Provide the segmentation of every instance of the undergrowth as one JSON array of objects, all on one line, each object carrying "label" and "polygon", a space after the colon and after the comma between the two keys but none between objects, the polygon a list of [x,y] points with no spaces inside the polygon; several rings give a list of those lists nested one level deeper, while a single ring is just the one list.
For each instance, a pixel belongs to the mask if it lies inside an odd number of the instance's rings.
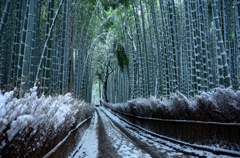
[{"label": "undergrowth", "polygon": [[223,89],[217,88],[208,93],[204,92],[200,95],[199,95],[194,98],[188,98],[179,92],[172,94],[170,98],[165,98],[159,99],[152,97],[146,99],[142,98],[139,98],[131,100],[126,103],[118,104],[108,104],[104,103],[104,106],[113,110],[125,113],[139,116],[144,117],[148,117],[164,119],[190,120],[205,121],[219,122],[228,123],[240,123],[240,92],[235,92],[230,89]]},{"label": "undergrowth", "polygon": [[24,97],[18,99],[14,96],[18,91],[14,91],[3,93],[5,94],[0,93],[0,157],[42,157],[67,135],[69,131],[75,127],[79,123],[90,116],[94,112],[94,107],[80,100],[74,99],[70,93],[64,95],[47,96],[43,95],[38,98],[36,88],[32,88],[29,92],[24,95]]}]

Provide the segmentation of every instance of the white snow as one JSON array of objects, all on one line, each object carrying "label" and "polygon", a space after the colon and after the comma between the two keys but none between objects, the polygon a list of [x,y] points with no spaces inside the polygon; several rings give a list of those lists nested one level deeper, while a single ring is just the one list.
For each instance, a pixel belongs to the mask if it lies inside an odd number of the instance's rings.
[{"label": "white snow", "polygon": [[[213,158],[217,157],[224,158],[229,158],[232,156],[220,155],[216,155],[210,152],[205,151],[196,149],[194,149],[191,147],[186,146],[182,146],[173,142],[158,138],[152,136],[144,132],[137,130],[139,129],[132,130],[128,128],[129,132],[133,134],[140,139],[147,143],[151,146],[153,146],[163,153],[165,152],[170,156],[178,156],[182,154],[182,153],[176,151],[177,148],[177,150],[189,153],[193,153],[200,156]],[[202,145],[192,144],[185,142],[176,140],[172,138],[166,137],[169,140],[172,140],[180,142],[187,145],[188,144],[192,145],[193,146],[200,147],[217,151],[221,151],[238,154],[240,153],[236,151],[232,151],[220,148],[206,146]],[[122,126],[126,128],[126,127],[131,126],[131,128],[135,128],[133,126],[129,125],[130,123],[128,124],[122,121],[117,117],[114,115],[109,111],[102,107],[101,108],[102,110],[115,121],[119,123]],[[138,127],[140,128],[147,132],[152,133],[152,132],[146,129],[141,128],[143,127]],[[162,136],[160,137],[165,137],[165,136],[160,135]]]},{"label": "white snow", "polygon": [[4,106],[8,100],[12,98],[14,92],[13,91],[9,92],[7,92],[3,95],[1,91],[0,92],[0,118],[4,116],[5,114],[6,116],[7,111],[5,107]]},{"label": "white snow", "polygon": [[[170,98],[164,97],[157,98],[152,96],[148,98],[138,98],[131,100],[127,101],[127,103],[120,103],[112,104],[108,103],[108,104],[104,103],[104,106],[112,110],[126,113],[136,115],[143,117],[168,118],[170,119],[189,120],[191,119],[196,120],[214,122],[239,123],[240,119],[239,120],[240,104],[240,92],[235,92],[229,88],[225,89],[221,88],[217,88],[207,92],[201,92],[201,94],[194,97],[187,97],[183,94],[179,92],[173,93],[170,96]],[[207,115],[198,115],[203,112]],[[208,117],[216,115],[219,117]]]},{"label": "white snow", "polygon": [[128,158],[137,158],[142,157],[147,158],[151,157],[151,156],[135,146],[131,140],[126,136],[110,121],[109,120],[103,113],[99,110],[100,115],[103,120],[105,129],[114,147],[117,151],[120,156]]},{"label": "white snow", "polygon": [[30,115],[23,115],[21,116],[20,116],[16,119],[18,120],[16,120],[11,123],[11,127],[7,132],[8,136],[8,140],[11,141],[16,134],[22,129],[26,127],[28,124],[29,123],[34,119],[34,117]]},{"label": "white snow", "polygon": [[[4,130],[8,127],[5,134],[8,138],[5,140],[1,140],[0,147],[0,151],[5,146],[7,141],[12,141],[18,135],[23,136],[26,132],[32,136],[37,132],[43,135],[36,144],[36,146],[32,149],[33,151],[42,146],[47,138],[47,134],[50,130],[56,133],[63,129],[69,129],[76,123],[76,119],[85,104],[83,101],[75,100],[69,92],[65,95],[49,96],[42,95],[39,99],[37,95],[37,88],[34,87],[20,99],[14,98],[14,91],[4,93],[3,95],[0,91],[0,136],[4,135]],[[101,117],[103,120],[105,129],[108,136],[110,138],[114,148],[117,149],[118,154],[123,157],[151,157],[149,155],[134,145],[134,143],[129,139],[106,117],[104,113],[100,112]],[[127,128],[129,132],[152,147],[156,148],[160,152],[165,153],[169,156],[180,156],[183,154],[175,150],[182,151],[208,157],[226,157],[219,155],[217,156],[209,152],[194,149],[191,147],[182,146],[163,139],[157,138],[154,137],[141,131],[137,131]],[[93,158],[98,156],[98,147],[97,124],[98,120],[97,114],[95,111],[91,124],[73,153],[70,157],[85,157]],[[157,105],[165,106],[167,109],[172,102],[165,98],[158,99],[152,96],[150,98],[146,99],[139,98],[128,102],[138,106],[133,107],[141,108],[140,111],[144,113],[146,109],[149,110],[148,106],[154,106],[150,103],[153,102]],[[215,96],[212,96],[213,92],[203,93],[197,98],[206,98],[206,101],[211,102],[216,106],[218,101]],[[101,108],[106,114],[124,127],[129,127],[130,125],[120,120],[120,119],[104,108]],[[175,93],[173,97],[183,100],[190,105],[196,104],[194,101],[190,100],[180,93]],[[193,144],[193,146],[207,148],[209,149],[233,153],[236,152],[218,148]],[[229,98],[236,98],[240,96],[240,91],[235,93],[227,89]],[[229,100],[228,103],[233,108],[239,110],[236,100]],[[127,112],[130,108],[126,103],[120,107]],[[111,105],[113,110],[117,105]],[[184,142],[180,142],[187,145],[188,143]],[[231,125],[235,123],[227,123]],[[166,138],[169,140],[173,138]]]},{"label": "white snow", "polygon": [[94,116],[92,119],[90,127],[88,128],[81,140],[76,148],[69,158],[77,158],[81,157],[88,158],[96,158],[98,154],[98,144],[97,127],[97,121],[98,121],[96,112],[95,111]]},{"label": "white snow", "polygon": [[[36,143],[41,147],[46,139],[49,139],[47,133],[51,130],[51,136],[57,135],[58,132],[64,130],[70,130],[71,126],[78,121],[82,120],[76,120],[76,117],[81,114],[81,119],[87,119],[83,117],[88,117],[87,111],[91,113],[91,110],[85,111],[83,115],[83,108],[88,104],[82,101],[76,99],[71,96],[70,92],[64,95],[50,96],[41,95],[40,98],[37,95],[37,89],[38,88],[34,87],[20,99],[13,98],[15,92],[13,91],[4,93],[4,95],[0,92],[0,137],[7,135],[7,138],[10,142],[18,135],[19,138],[24,141],[25,134],[30,134],[29,137],[33,136],[37,131],[39,136],[41,136]],[[0,145],[0,151],[6,144],[6,140],[1,140],[2,142]],[[89,108],[93,110],[93,106],[88,106]],[[5,130],[8,126],[10,129]]]},{"label": "white snow", "polygon": [[89,119],[90,119],[90,117],[86,119],[78,124],[75,128],[71,130],[65,138],[60,142],[50,151],[42,158],[47,158],[51,156],[61,145],[65,142],[72,133],[74,131],[78,129],[79,127],[80,126],[84,123]]}]

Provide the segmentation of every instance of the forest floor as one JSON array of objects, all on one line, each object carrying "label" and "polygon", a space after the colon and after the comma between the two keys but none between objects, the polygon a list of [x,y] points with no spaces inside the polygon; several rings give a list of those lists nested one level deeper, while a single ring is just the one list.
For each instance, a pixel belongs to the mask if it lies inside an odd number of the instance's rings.
[{"label": "forest floor", "polygon": [[135,158],[146,158],[155,157],[153,158],[162,157],[176,157],[174,158],[183,157],[192,157],[192,155],[188,155],[177,151],[171,147],[160,144],[149,139],[143,135],[138,134],[125,128],[123,124],[119,123],[114,116],[109,113],[105,108],[100,107],[96,109],[96,111],[92,119],[91,125],[85,133],[81,140],[76,148],[69,157],[74,158],[92,158],[96,157],[101,158],[118,158],[122,157]]},{"label": "forest floor", "polygon": [[131,127],[119,119],[119,118],[103,107],[97,107],[92,119],[91,123],[89,127],[79,142],[74,151],[70,154],[69,158],[127,158],[151,158],[149,157],[157,158],[162,157],[166,158],[171,157],[175,158],[202,157],[209,157],[213,158],[215,157],[226,158],[231,156],[221,155],[216,155],[210,152],[206,151],[193,149],[188,147],[173,143],[169,141],[159,140],[159,138],[155,138],[145,133]]}]

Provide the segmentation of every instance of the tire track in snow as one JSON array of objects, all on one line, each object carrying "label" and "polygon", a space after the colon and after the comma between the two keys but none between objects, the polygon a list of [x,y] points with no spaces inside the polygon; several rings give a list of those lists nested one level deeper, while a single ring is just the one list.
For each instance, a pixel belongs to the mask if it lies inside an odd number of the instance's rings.
[{"label": "tire track in snow", "polygon": [[167,158],[170,157],[178,158],[183,157],[194,157],[190,155],[186,155],[182,153],[178,152],[174,149],[168,148],[170,147],[154,142],[156,141],[151,140],[148,138],[144,137],[140,134],[138,130],[130,130],[130,131],[127,129],[128,127],[123,126],[120,124],[108,114],[107,114],[105,110],[101,108],[101,111],[105,114],[107,118],[111,120],[117,128],[121,130],[127,137],[133,141],[136,145],[154,158],[165,157]]},{"label": "tire track in snow", "polygon": [[76,148],[72,154],[69,158],[96,158],[98,154],[98,141],[97,132],[97,127],[98,117],[96,112],[95,111],[93,118],[92,118],[90,127],[89,127],[84,135]]},{"label": "tire track in snow", "polygon": [[97,109],[98,119],[98,126],[97,130],[98,138],[99,145],[98,146],[98,152],[99,150],[98,157],[101,158],[120,158],[120,157],[117,152],[117,151],[112,145],[112,143],[107,134],[105,129],[103,121],[100,115],[98,110]]},{"label": "tire track in snow", "polygon": [[[114,146],[118,153],[121,157],[132,158],[148,158],[152,157],[146,151],[139,147],[139,146],[135,141],[134,139],[129,138],[129,134],[127,134],[120,129],[121,128],[120,126],[116,126],[115,123],[111,122],[113,121],[107,117],[102,111],[102,110],[97,109],[104,123],[105,128],[109,138],[111,138],[111,142],[113,146]],[[159,155],[158,156],[159,158]]]},{"label": "tire track in snow", "polygon": [[176,157],[172,155],[170,156],[164,153],[160,153],[155,150],[152,146],[150,146],[141,140],[131,134],[123,127],[116,122],[109,116],[103,111],[98,107],[91,121],[91,125],[82,138],[75,150],[69,158],[122,158],[120,157],[127,158],[147,158],[154,157],[152,158],[165,157]]}]

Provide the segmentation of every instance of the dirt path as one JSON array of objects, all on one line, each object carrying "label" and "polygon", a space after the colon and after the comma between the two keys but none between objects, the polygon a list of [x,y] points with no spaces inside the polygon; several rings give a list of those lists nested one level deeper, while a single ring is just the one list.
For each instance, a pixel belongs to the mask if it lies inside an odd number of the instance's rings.
[{"label": "dirt path", "polygon": [[75,150],[69,158],[122,158],[120,157],[129,158],[147,158],[154,157],[152,158],[165,157],[181,157],[181,155],[168,155],[168,151],[162,152],[156,148],[146,143],[146,140],[140,140],[143,138],[138,137],[132,133],[131,133],[117,122],[110,116],[100,108],[97,108],[92,119],[91,124],[89,128],[86,132]]},{"label": "dirt path", "polygon": [[[107,137],[106,140],[110,140],[110,141],[107,145],[111,144],[114,148],[111,152],[113,154],[112,156],[110,155],[111,158],[114,157],[126,157],[130,158],[139,157],[146,158],[151,157],[151,156],[141,149],[126,135],[117,127],[114,124],[99,108],[98,110],[98,114],[101,119],[103,124],[99,123],[99,128],[104,128],[106,132],[105,137]],[[99,158],[103,158],[100,154],[99,157]],[[99,141],[99,145],[101,145],[100,140]],[[101,137],[100,134],[99,137]]]},{"label": "dirt path", "polygon": [[107,133],[106,132],[102,119],[99,113],[99,111],[97,111],[98,117],[98,125],[97,132],[99,145],[98,143],[98,152],[99,150],[98,157],[101,158],[120,158],[120,157],[117,152],[117,151],[112,145],[110,138],[109,138]]},{"label": "dirt path", "polygon": [[90,127],[87,129],[81,140],[78,144],[74,151],[72,153],[69,157],[70,158],[96,158],[98,154],[98,139],[96,131],[97,131],[97,127],[98,117],[96,113],[97,112],[95,112],[91,121]]}]

